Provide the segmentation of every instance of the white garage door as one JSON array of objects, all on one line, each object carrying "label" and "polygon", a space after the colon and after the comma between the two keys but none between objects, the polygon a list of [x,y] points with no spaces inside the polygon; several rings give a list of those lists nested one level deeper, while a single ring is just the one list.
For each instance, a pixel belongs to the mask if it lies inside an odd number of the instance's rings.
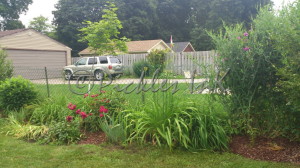
[{"label": "white garage door", "polygon": [[16,76],[19,75],[29,79],[40,79],[45,78],[45,75],[44,68],[47,67],[48,75],[49,78],[52,78],[61,77],[63,67],[67,65],[66,52],[64,51],[48,51],[26,50],[16,50],[8,49],[6,51],[8,55],[8,59],[12,60],[14,67],[14,72]]}]

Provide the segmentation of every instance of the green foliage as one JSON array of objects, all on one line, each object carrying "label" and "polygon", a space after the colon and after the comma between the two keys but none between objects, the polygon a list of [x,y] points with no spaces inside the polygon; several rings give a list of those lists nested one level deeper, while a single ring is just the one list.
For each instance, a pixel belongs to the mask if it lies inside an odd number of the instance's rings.
[{"label": "green foliage", "polygon": [[222,150],[227,149],[227,144],[228,138],[223,128],[220,124],[215,116],[200,110],[192,103],[185,101],[181,103],[177,102],[171,94],[168,93],[158,96],[158,94],[153,98],[152,103],[144,107],[137,108],[130,110],[124,112],[124,122],[128,139],[129,142],[136,141],[141,143],[150,142],[154,145],[166,145],[171,149],[178,147],[194,150],[205,149],[209,149]]},{"label": "green foliage", "polygon": [[28,5],[29,5],[34,1],[30,0],[2,0],[0,4],[0,19],[1,17],[0,25],[0,30],[3,30],[6,25],[7,28],[7,21],[11,21],[13,20],[15,21],[20,18],[19,17],[20,14],[27,11],[28,9]]},{"label": "green foliage", "polygon": [[3,22],[3,30],[10,30],[21,29],[25,28],[25,24],[24,26],[23,23],[19,20],[6,20],[4,24]]},{"label": "green foliage", "polygon": [[191,41],[193,42],[195,50],[208,50],[215,49],[211,37],[207,34],[206,30],[211,31],[216,31],[222,28],[222,22],[225,22],[230,25],[243,23],[248,28],[250,28],[252,22],[252,18],[254,18],[258,13],[259,9],[271,3],[271,0],[238,0],[240,1],[232,0],[228,0],[224,1],[220,0],[213,0],[209,1],[203,0],[192,0],[192,6],[193,10],[191,12],[191,21],[193,26],[191,30]]},{"label": "green foliage", "polygon": [[49,125],[54,122],[60,122],[65,121],[65,117],[72,114],[72,112],[66,109],[67,101],[68,100],[64,97],[54,98],[56,99],[51,98],[47,99],[33,106],[36,106],[34,107],[26,107],[23,109],[27,111],[27,113],[31,113],[30,121],[32,124],[41,125]]},{"label": "green foliage", "polygon": [[[117,92],[109,92],[101,91],[101,93],[99,94],[85,94],[83,98],[81,97],[80,97],[72,103],[69,104],[73,105],[74,109],[68,111],[73,111],[68,115],[73,116],[75,117],[73,118],[82,118],[82,122],[81,125],[82,129],[86,130],[87,131],[97,131],[101,130],[101,126],[100,124],[104,121],[111,122],[108,120],[112,119],[113,121],[113,116],[117,116],[119,112],[123,110],[126,106],[126,101],[124,95],[121,94]],[[101,108],[106,109],[108,110],[104,112],[102,111],[101,113]],[[109,117],[104,117],[108,115]],[[84,112],[84,114],[81,113]]]},{"label": "green foliage", "polygon": [[154,50],[152,51],[151,51],[149,55],[148,54],[147,59],[151,65],[155,70],[154,71],[158,69],[159,69],[161,70],[158,72],[163,72],[165,68],[166,64],[166,58],[167,50]]},{"label": "green foliage", "polygon": [[80,130],[80,122],[79,120],[75,120],[71,122],[64,121],[58,122],[53,122],[53,123],[49,125],[49,129],[47,133],[42,138],[41,136],[40,142],[42,143],[46,143],[46,144],[50,143],[58,145],[69,144],[75,143],[80,140],[81,136],[82,136]]},{"label": "green foliage", "polygon": [[105,134],[109,142],[116,143],[116,144],[125,142],[126,138],[125,135],[125,131],[122,125],[119,123],[118,122],[122,121],[122,118],[119,118],[116,120],[112,117],[101,123],[100,124],[101,129]]},{"label": "green foliage", "polygon": [[25,105],[33,103],[36,99],[37,97],[37,93],[34,86],[30,81],[20,77],[15,78],[14,76],[13,78],[7,79],[0,84],[0,103],[1,107],[9,110],[14,109],[18,110]]},{"label": "green foliage", "polygon": [[12,77],[13,73],[13,69],[12,64],[9,60],[5,59],[7,58],[7,54],[4,50],[0,49],[0,82],[6,79],[7,78],[8,78]]},{"label": "green foliage", "polygon": [[[232,27],[224,26],[225,31],[217,35],[211,35],[216,46],[219,56],[216,61],[221,73],[230,69],[230,72],[222,82],[223,86],[230,90],[230,95],[225,95],[223,98],[225,105],[229,105],[228,108],[231,114],[232,126],[236,133],[245,133],[254,137],[258,135],[271,136],[287,136],[291,139],[299,138],[299,125],[297,120],[299,113],[295,112],[295,106],[291,102],[299,102],[299,97],[294,97],[295,93],[299,87],[297,77],[299,64],[294,58],[300,57],[298,48],[299,41],[294,24],[295,20],[298,16],[294,15],[290,19],[289,11],[294,11],[288,9],[281,11],[278,16],[274,11],[270,11],[268,8],[264,8],[253,21],[252,30],[246,31],[240,24]],[[296,98],[292,101],[289,101],[289,96]],[[297,64],[288,64],[295,61]],[[290,67],[296,67],[295,69]]]},{"label": "green foliage", "polygon": [[77,55],[79,52],[87,47],[87,44],[78,41],[81,37],[77,35],[80,34],[79,29],[84,28],[84,21],[88,21],[95,22],[100,20],[103,13],[103,8],[106,0],[91,0],[87,1],[77,0],[60,0],[55,7],[57,9],[53,12],[54,16],[53,23],[56,28],[56,34],[57,40],[68,46],[72,49],[72,55]]},{"label": "green foliage", "polygon": [[52,25],[47,23],[48,22],[48,18],[45,17],[41,15],[40,16],[33,18],[32,22],[31,20],[28,27],[33,29],[44,34],[48,34],[51,30],[52,28],[53,30],[53,26]]},{"label": "green foliage", "polygon": [[[275,30],[270,33],[271,38],[276,41],[275,48],[283,55],[282,62],[284,66],[278,69],[278,74],[281,78],[276,85],[278,86],[276,89],[284,94],[286,107],[284,107],[290,111],[287,114],[290,118],[289,122],[294,124],[290,130],[298,130],[293,132],[293,134],[297,134],[297,139],[300,139],[300,76],[300,51],[299,53],[300,37],[299,31],[300,25],[300,2],[299,0],[293,5],[287,6],[279,12],[279,16],[276,18],[281,24],[277,26]],[[291,123],[287,125],[292,125]]]},{"label": "green foliage", "polygon": [[136,77],[140,77],[143,71],[145,71],[145,76],[150,76],[153,71],[153,66],[151,65],[150,64],[148,61],[142,60],[143,61],[135,62],[133,65],[133,71]]},{"label": "green foliage", "polygon": [[99,55],[108,54],[116,55],[116,52],[127,52],[127,47],[125,43],[128,40],[124,37],[120,38],[117,36],[120,34],[119,30],[122,29],[122,25],[116,13],[117,9],[113,3],[108,3],[106,7],[107,8],[103,10],[104,14],[102,16],[102,20],[98,21],[100,22],[95,22],[87,21],[84,23],[88,26],[81,29],[80,30],[82,33],[82,37],[81,41],[88,42],[88,45],[90,49],[94,52]]},{"label": "green foliage", "polygon": [[[168,43],[172,34],[174,41],[191,41],[196,50],[209,50],[214,47],[211,39],[206,32],[206,30],[217,30],[222,27],[222,20],[230,24],[244,23],[250,28],[251,22],[251,17],[255,17],[259,8],[271,2],[270,0],[212,0],[210,1],[204,0],[122,0],[114,0],[114,2],[119,9],[117,12],[119,19],[122,23],[123,27],[120,31],[120,38],[124,36],[133,40],[162,39]],[[78,42],[80,32],[78,30],[84,27],[84,21],[98,22],[101,18],[106,0],[91,0],[87,1],[77,0],[60,0],[56,6],[57,11],[54,11],[54,23],[57,27],[57,36],[59,41],[69,46],[77,53],[86,47],[86,44]]]},{"label": "green foliage", "polygon": [[9,124],[4,127],[6,127],[5,130],[8,130],[6,134],[14,136],[21,139],[32,140],[38,141],[41,137],[45,136],[48,132],[48,127],[44,125],[42,125],[38,126],[29,124],[30,123],[24,124],[24,123],[17,120],[13,114],[11,115],[9,115],[8,121],[9,119]]}]

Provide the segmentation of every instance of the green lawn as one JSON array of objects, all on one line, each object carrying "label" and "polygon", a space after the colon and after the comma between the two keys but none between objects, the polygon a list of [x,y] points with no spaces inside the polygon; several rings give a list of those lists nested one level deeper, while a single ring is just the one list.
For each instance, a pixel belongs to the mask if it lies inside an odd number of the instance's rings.
[{"label": "green lawn", "polygon": [[198,167],[205,168],[218,167],[222,168],[226,167],[230,168],[234,167],[241,168],[245,167],[254,168],[268,167],[273,168],[286,167],[297,167],[296,165],[284,163],[276,163],[250,160],[233,154],[227,153],[222,154],[206,151],[205,152],[193,153],[186,151],[176,150],[172,152],[166,149],[159,149],[151,147],[125,147],[125,149],[118,149],[111,145],[103,145],[99,146],[93,145],[80,145],[62,146],[40,145],[33,143],[28,143],[24,141],[15,139],[7,136],[1,135],[0,138],[0,167],[5,168],[50,168],[54,167],[61,168],[86,168],[93,167],[97,168],[104,167],[127,167],[125,168],[138,167],[144,168],[149,167],[176,168],[191,167],[189,168]]},{"label": "green lawn", "polygon": [[[83,88],[77,88],[75,84],[70,86],[67,84],[52,84],[50,85],[49,86],[49,92],[51,97],[58,97],[65,96],[69,99],[71,100],[76,97],[83,97],[82,94],[87,92],[88,90],[88,85],[84,84],[79,86]],[[179,98],[183,100],[192,99],[194,100],[200,98],[201,100],[203,96],[199,96],[199,94],[190,94],[189,89],[189,84],[184,84],[182,83],[177,85],[179,86],[177,88],[180,90],[174,94],[177,98]],[[136,93],[136,90],[129,94],[125,94],[127,99],[132,102],[142,101],[143,94],[145,99],[150,98],[151,98],[153,94],[154,93],[150,90],[145,93],[139,92],[141,93]],[[47,89],[46,85],[40,84],[35,84],[37,90],[43,98],[48,96]],[[100,87],[98,83],[92,87],[91,92],[92,93],[99,93],[99,91]],[[108,91],[108,92],[114,90],[115,85],[111,85],[109,86],[104,88],[103,90]],[[134,89],[137,85],[138,84],[135,84],[128,87],[127,91],[130,91]],[[120,84],[119,85],[120,88],[123,88],[128,85]],[[158,89],[160,85],[155,84],[155,89]],[[145,88],[149,88],[152,85],[148,84]],[[81,95],[74,93],[82,93]],[[169,90],[172,91],[173,87]],[[160,90],[159,93],[163,93]],[[120,92],[123,93],[125,92]]]}]

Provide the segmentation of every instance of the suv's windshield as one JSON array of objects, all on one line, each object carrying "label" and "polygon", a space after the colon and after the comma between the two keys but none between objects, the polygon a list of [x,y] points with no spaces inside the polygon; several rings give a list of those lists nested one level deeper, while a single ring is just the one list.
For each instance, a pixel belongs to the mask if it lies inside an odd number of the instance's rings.
[{"label": "suv's windshield", "polygon": [[115,63],[120,64],[121,62],[118,58],[114,57],[110,57],[110,61],[111,63]]}]

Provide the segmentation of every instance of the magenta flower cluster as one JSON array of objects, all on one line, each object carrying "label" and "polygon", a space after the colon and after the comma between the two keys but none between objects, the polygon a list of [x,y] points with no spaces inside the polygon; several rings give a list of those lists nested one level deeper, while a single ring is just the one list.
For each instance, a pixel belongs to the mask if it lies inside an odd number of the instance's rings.
[{"label": "magenta flower cluster", "polygon": [[[71,103],[69,103],[67,107],[71,110],[76,112],[75,113],[75,114],[80,115],[82,119],[84,119],[88,117],[88,116],[92,116],[93,114],[94,113],[90,113],[88,114],[80,109],[76,109],[76,105]],[[108,113],[109,110],[104,106],[100,106],[99,109],[99,117],[101,118],[105,116],[105,115],[103,114]],[[73,116],[66,116],[66,121],[71,122],[74,118]],[[105,99],[99,100],[102,102],[109,103],[110,101],[109,99],[103,98]],[[90,97],[94,98],[99,96],[99,94],[95,94],[97,95],[90,95]],[[85,94],[84,97],[85,98],[89,96],[88,94]],[[101,93],[105,93],[105,91],[101,91]],[[99,99],[94,99],[97,100]]]},{"label": "magenta flower cluster", "polygon": [[[250,47],[244,47],[243,50],[245,51],[249,51],[250,49]],[[249,33],[245,32],[243,34],[244,37],[248,37],[249,35]],[[241,40],[241,37],[239,36],[236,38],[239,40]]]}]

